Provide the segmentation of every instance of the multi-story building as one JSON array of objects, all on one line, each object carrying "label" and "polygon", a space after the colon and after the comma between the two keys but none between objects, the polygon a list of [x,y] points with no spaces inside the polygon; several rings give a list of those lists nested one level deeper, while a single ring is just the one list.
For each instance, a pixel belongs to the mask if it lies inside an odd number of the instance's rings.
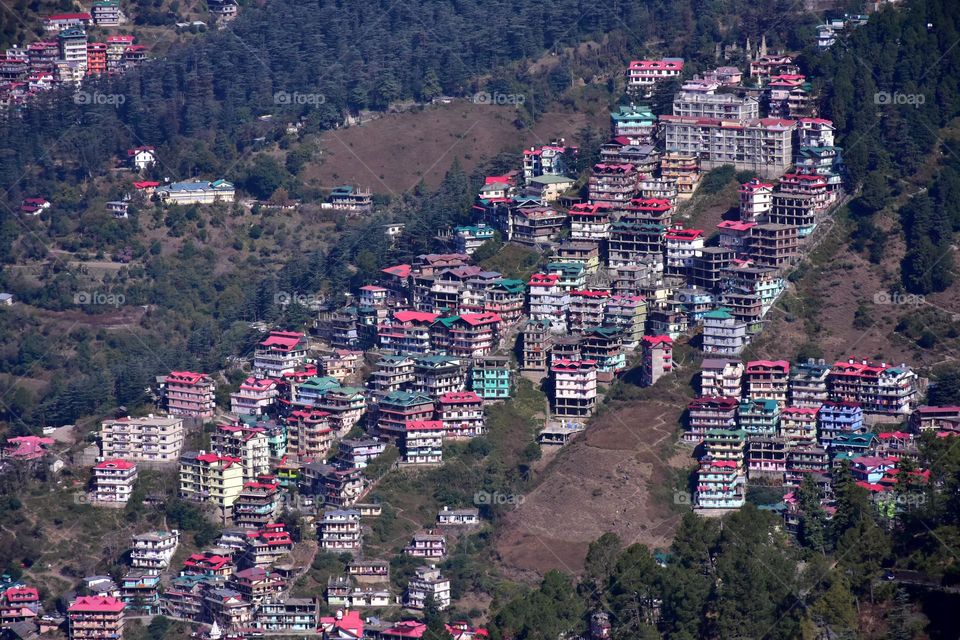
[{"label": "multi-story building", "polygon": [[632,164],[618,164],[610,165],[601,163],[594,165],[588,184],[590,203],[595,204],[606,204],[612,206],[624,205],[634,198],[637,192],[640,175]]},{"label": "multi-story building", "polygon": [[609,231],[608,254],[608,266],[613,269],[619,269],[636,265],[651,257],[660,258],[660,273],[663,269],[662,260],[666,231],[664,226],[658,223],[621,220],[612,224]]},{"label": "multi-story building", "polygon": [[707,455],[717,461],[734,461],[739,468],[743,468],[745,459],[745,450],[747,435],[743,429],[708,429],[704,440],[704,444]]},{"label": "multi-story building", "polygon": [[[668,152],[663,155],[660,162],[661,179],[676,183],[677,197],[686,198],[691,196],[699,183],[700,177],[699,162],[697,156],[675,152]],[[643,184],[640,190],[644,190]]]},{"label": "multi-story building", "polygon": [[403,553],[410,556],[421,558],[439,559],[446,555],[446,541],[444,535],[428,530],[428,531],[416,533],[409,544],[403,548]]},{"label": "multi-story building", "polygon": [[319,612],[318,603],[315,598],[303,598],[288,597],[281,599],[269,599],[262,602],[257,611],[254,623],[255,628],[267,631],[307,632],[315,632],[319,625]]},{"label": "multi-story building", "polygon": [[827,381],[831,366],[825,364],[822,360],[817,362],[811,359],[806,362],[794,365],[791,369],[789,377],[789,400],[791,406],[817,408],[828,400],[828,394]]},{"label": "multi-story building", "polygon": [[749,476],[752,480],[755,476],[781,478],[787,467],[788,442],[783,438],[767,436],[749,436],[747,443],[747,464]]},{"label": "multi-story building", "polygon": [[381,348],[394,350],[404,354],[424,354],[429,352],[431,348],[430,337],[430,327],[440,315],[428,312],[404,310],[395,312],[392,318],[378,327],[378,340]]},{"label": "multi-story building", "polygon": [[[167,184],[157,188],[156,195],[163,203],[169,205],[173,204],[185,206],[196,204],[211,204],[219,202],[233,203],[235,195],[235,188],[233,184],[222,179],[212,181],[202,180],[191,180]],[[143,49],[138,45],[131,45],[124,50],[124,66],[131,66],[143,60]]]},{"label": "multi-story building", "polygon": [[782,360],[774,361],[765,360],[749,361],[745,369],[745,386],[747,398],[756,399],[764,398],[774,400],[782,407],[786,404],[788,398],[790,367],[790,362]]},{"label": "multi-story building", "polygon": [[461,358],[475,358],[488,355],[498,347],[501,319],[496,313],[462,313],[456,316],[439,318],[430,328],[431,342],[436,350],[446,355]]},{"label": "multi-story building", "polygon": [[177,549],[179,542],[179,530],[157,531],[134,535],[132,539],[132,547],[130,553],[131,564],[134,568],[138,568],[158,573],[168,567]]},{"label": "multi-story building", "polygon": [[738,360],[718,358],[704,358],[701,364],[700,389],[700,395],[704,397],[734,397],[739,398],[742,392],[742,380],[745,367],[742,362]]},{"label": "multi-story building", "polygon": [[318,528],[320,547],[326,551],[335,553],[348,552],[352,553],[361,550],[361,516],[359,511],[353,510],[333,509],[324,512]]},{"label": "multi-story building", "polygon": [[120,0],[98,0],[93,3],[91,11],[93,22],[99,26],[115,26],[126,22],[126,18],[120,6]]},{"label": "multi-story building", "polygon": [[414,389],[417,393],[424,394],[430,397],[435,397],[447,392],[465,390],[467,382],[467,372],[462,360],[458,357],[442,355],[431,355],[429,356],[420,356],[414,359],[414,368],[415,378]]},{"label": "multi-story building", "polygon": [[759,102],[754,96],[741,96],[731,93],[698,93],[683,91],[676,94],[673,103],[673,115],[685,117],[740,121],[759,118]]},{"label": "multi-story building", "polygon": [[792,120],[768,118],[737,121],[665,115],[660,117],[666,150],[699,156],[701,169],[708,170],[727,164],[734,165],[736,169],[753,171],[764,177],[776,177],[788,170],[793,161],[793,133],[797,123]]},{"label": "multi-story building", "polygon": [[257,378],[252,376],[245,379],[237,391],[230,394],[231,412],[240,415],[247,415],[260,416],[265,414],[270,407],[276,402],[278,395],[278,384],[276,380],[268,378]]},{"label": "multi-story building", "polygon": [[432,600],[435,606],[440,610],[448,608],[451,602],[450,589],[450,581],[442,575],[440,571],[433,566],[421,566],[416,569],[408,584],[407,590],[404,600],[404,606],[413,609],[424,609],[428,600]]},{"label": "multi-story building", "polygon": [[569,331],[573,333],[581,333],[592,327],[599,326],[603,321],[607,303],[610,296],[609,291],[595,290],[572,290],[570,294],[570,300],[567,310],[567,320]]},{"label": "multi-story building", "polygon": [[440,420],[421,420],[417,421],[408,421],[405,426],[405,430],[401,445],[401,452],[403,456],[403,463],[410,465],[427,465],[440,464],[442,460],[442,446],[445,433],[445,423]]},{"label": "multi-story building", "polygon": [[330,422],[330,414],[324,411],[314,410],[298,410],[291,413],[287,420],[287,452],[301,459],[323,459],[329,451],[333,443],[335,435]]},{"label": "multi-story building", "polygon": [[560,276],[556,274],[550,274],[534,273],[528,283],[529,316],[532,321],[546,321],[551,330],[562,333],[566,331],[566,309],[569,303],[569,291],[560,286]]},{"label": "multi-story building", "polygon": [[324,392],[315,408],[329,414],[328,420],[331,427],[337,435],[344,435],[360,422],[366,410],[366,397],[362,388],[340,386],[331,388]]},{"label": "multi-story building", "polygon": [[640,295],[614,295],[608,300],[601,325],[621,328],[622,348],[632,351],[638,347],[644,334],[647,308],[646,299]]},{"label": "multi-story building", "polygon": [[395,355],[388,354],[381,355],[367,385],[375,392],[384,394],[396,391],[410,390],[414,381],[414,362],[410,357],[400,354]]},{"label": "multi-story building", "polygon": [[749,256],[757,266],[767,266],[782,270],[792,264],[799,254],[799,242],[798,227],[782,224],[766,223],[757,225],[751,229]]},{"label": "multi-story building", "polygon": [[[772,223],[792,226],[797,228],[798,238],[803,238],[813,233],[817,223],[817,201],[815,195],[804,193],[790,193],[779,190],[773,193],[773,207],[767,219]],[[826,186],[826,182],[821,176],[807,176],[819,182]]]},{"label": "multi-story building", "polygon": [[547,245],[551,243],[561,231],[567,219],[567,215],[551,207],[539,206],[531,207],[511,207],[509,211],[507,236],[509,240],[530,246]]},{"label": "multi-story building", "polygon": [[481,223],[478,225],[471,225],[459,226],[454,229],[454,240],[455,250],[459,253],[464,253],[471,256],[476,250],[486,242],[493,239],[495,235],[495,230]]},{"label": "multi-story building", "polygon": [[173,371],[164,378],[163,389],[163,398],[167,410],[171,415],[195,417],[204,419],[212,417],[216,409],[215,394],[216,385],[212,377],[206,374],[182,371]]},{"label": "multi-story building", "polygon": [[292,373],[305,364],[307,350],[306,339],[304,334],[296,332],[272,331],[267,338],[260,343],[255,351],[253,364],[255,372],[267,377],[279,378],[286,374]]},{"label": "multi-story building", "polygon": [[138,476],[136,464],[125,460],[117,459],[108,459],[96,464],[93,468],[93,476],[95,488],[94,497],[97,502],[125,504],[129,500]]},{"label": "multi-story building", "polygon": [[124,617],[125,603],[117,598],[104,596],[80,596],[71,602],[67,610],[68,626],[68,632],[70,640],[115,640],[122,637],[124,628]]},{"label": "multi-story building", "polygon": [[470,384],[472,391],[485,400],[497,400],[510,398],[512,389],[512,372],[509,359],[505,356],[486,356],[474,359],[470,372]]},{"label": "multi-story building", "polygon": [[747,323],[733,316],[728,309],[718,308],[703,315],[702,349],[705,354],[738,355],[750,341]]},{"label": "multi-story building", "polygon": [[652,144],[656,136],[657,120],[649,106],[645,105],[620,105],[617,111],[611,113],[611,128],[613,137],[625,137],[634,144]]},{"label": "multi-story building", "polygon": [[514,324],[522,317],[526,299],[526,285],[522,280],[510,279],[504,279],[487,289],[483,309],[484,313],[498,315],[501,320],[501,327]]},{"label": "multi-story building", "polygon": [[779,436],[794,444],[802,444],[811,445],[817,443],[817,416],[819,409],[812,407],[788,407],[783,408],[780,416],[779,431]]},{"label": "multi-story building", "polygon": [[626,369],[626,356],[623,346],[622,329],[614,326],[594,326],[584,331],[579,343],[580,358],[584,360],[593,360],[596,364],[599,381],[611,383],[613,376]]},{"label": "multi-story building", "polygon": [[256,481],[246,482],[236,499],[233,506],[233,521],[236,526],[245,528],[260,529],[276,521],[280,513],[282,505],[282,488],[277,480],[271,477],[265,477]]},{"label": "multi-story building", "polygon": [[594,411],[596,403],[597,387],[597,369],[596,362],[587,360],[574,361],[562,359],[551,364],[551,374],[553,386],[552,411],[555,416],[562,418],[575,418],[584,419],[589,417]]},{"label": "multi-story building", "polygon": [[665,259],[665,266],[664,271],[666,275],[685,275],[691,267],[696,257],[700,256],[704,245],[705,239],[703,230],[695,229],[672,228],[667,231],[664,237]]},{"label": "multi-story building", "polygon": [[647,92],[659,82],[681,78],[684,66],[684,60],[680,58],[664,58],[659,60],[638,60],[630,62],[627,71],[627,89],[631,91]]},{"label": "multi-story building", "polygon": [[849,435],[861,435],[866,433],[867,429],[864,423],[863,410],[860,404],[853,402],[840,402],[826,401],[821,406],[817,415],[819,443],[825,447],[832,447],[838,437]]},{"label": "multi-story building", "polygon": [[595,203],[579,203],[572,206],[568,212],[570,223],[570,236],[573,241],[598,242],[608,237],[609,228],[612,209],[609,204],[602,202]]},{"label": "multi-story building", "polygon": [[752,222],[745,222],[733,220],[722,220],[717,226],[719,233],[719,238],[718,242],[719,246],[728,250],[737,258],[743,258],[748,254],[750,245],[751,230],[758,223]]},{"label": "multi-story building", "polygon": [[173,463],[178,459],[183,445],[184,433],[182,418],[166,417],[149,416],[136,418],[127,417],[107,420],[102,423],[100,433],[102,456],[108,459],[124,459],[130,461],[161,463]]},{"label": "multi-story building", "polygon": [[104,75],[107,71],[107,44],[98,42],[87,43],[87,57],[86,74],[90,76]]},{"label": "multi-story building", "polygon": [[737,509],[745,505],[746,493],[746,484],[742,469],[733,461],[713,460],[708,458],[701,461],[698,473],[695,500],[696,506],[701,509]]},{"label": "multi-story building", "polygon": [[526,322],[521,333],[522,353],[520,368],[524,370],[546,372],[553,338],[550,329],[550,322],[545,319],[531,319]]},{"label": "multi-story building", "polygon": [[264,429],[256,427],[251,427],[241,424],[220,424],[215,432],[211,435],[210,444],[212,451],[220,455],[239,459],[243,468],[244,479],[250,481],[261,475],[268,474],[271,468],[270,463],[270,450],[267,436]]},{"label": "multi-story building", "polygon": [[87,36],[83,28],[77,27],[72,27],[63,30],[58,34],[57,39],[59,46],[60,58],[65,64],[78,68],[81,74],[86,72],[87,66]]},{"label": "multi-story building", "polygon": [[672,349],[674,340],[668,335],[647,335],[642,338],[642,386],[652,386],[659,378],[673,370]]},{"label": "multi-story building", "polygon": [[406,423],[413,421],[432,420],[436,406],[429,395],[401,391],[389,393],[380,398],[376,406],[375,416],[376,432],[379,436],[389,438],[395,442],[400,442],[406,432]]},{"label": "multi-story building", "polygon": [[718,246],[707,246],[700,250],[700,255],[694,258],[690,269],[687,275],[687,280],[690,285],[712,292],[716,292],[722,290],[722,272],[733,263],[734,255],[729,248]]},{"label": "multi-story building", "polygon": [[785,73],[796,73],[798,69],[791,56],[782,54],[769,54],[762,51],[760,55],[750,61],[749,68],[749,76],[758,80],[759,84],[763,84],[772,76]]},{"label": "multi-story building", "polygon": [[129,569],[122,578],[120,586],[120,598],[126,605],[128,610],[147,615],[153,615],[160,612],[160,603],[159,592],[161,575],[157,572],[141,569]]},{"label": "multi-story building", "polygon": [[565,146],[565,140],[560,139],[539,147],[531,147],[523,151],[523,171],[524,179],[528,181],[532,178],[545,175],[564,176],[568,168],[566,157],[568,151],[576,151],[574,147],[569,148]]},{"label": "multi-story building", "polygon": [[702,442],[708,429],[731,429],[736,428],[739,402],[737,397],[703,396],[690,401],[688,405],[688,425],[683,437],[684,441],[691,443]]},{"label": "multi-story building", "polygon": [[187,500],[212,504],[217,508],[220,519],[227,522],[232,516],[233,505],[243,488],[244,471],[241,459],[202,451],[186,452],[180,458],[179,471],[180,497]]},{"label": "multi-story building", "polygon": [[455,438],[470,438],[481,435],[485,432],[485,426],[483,408],[483,398],[473,391],[445,393],[438,397],[437,404],[437,417],[443,425],[445,436]]},{"label": "multi-story building", "polygon": [[740,222],[766,222],[771,209],[773,209],[773,185],[756,178],[740,185]]},{"label": "multi-story building", "polygon": [[845,362],[836,362],[831,368],[828,378],[828,387],[830,400],[860,403],[865,413],[876,413],[890,415],[908,415],[915,405],[917,397],[917,374],[904,364],[897,366],[882,362],[878,364],[850,359]]},{"label": "multi-story building", "polygon": [[948,432],[960,431],[960,406],[954,405],[941,406],[931,405],[924,405],[918,407],[910,416],[910,426],[915,433],[921,433],[925,431]]},{"label": "multi-story building", "polygon": [[781,409],[775,400],[763,398],[745,398],[740,401],[738,412],[738,421],[740,429],[750,435],[771,436],[777,436]]}]

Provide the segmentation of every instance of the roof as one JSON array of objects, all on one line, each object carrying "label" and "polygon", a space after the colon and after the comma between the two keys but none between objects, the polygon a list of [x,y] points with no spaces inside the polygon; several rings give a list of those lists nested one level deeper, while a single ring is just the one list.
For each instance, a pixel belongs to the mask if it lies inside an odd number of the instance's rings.
[{"label": "roof", "polygon": [[639,60],[631,61],[629,65],[629,70],[634,71],[659,70],[682,71],[684,64],[684,60],[680,58],[664,58],[659,60]]},{"label": "roof", "polygon": [[474,403],[482,404],[483,400],[473,391],[466,391],[462,392],[448,392],[439,396],[438,403],[445,404]]},{"label": "roof", "polygon": [[547,174],[530,178],[527,183],[532,183],[545,185],[567,183],[573,183],[574,179],[564,176]]},{"label": "roof", "polygon": [[265,340],[260,343],[260,347],[269,347],[276,350],[290,351],[297,347],[305,338],[304,334],[296,332],[292,332],[272,331]]},{"label": "roof", "polygon": [[134,463],[120,459],[113,459],[109,460],[105,460],[95,465],[93,469],[100,470],[106,470],[110,469],[125,470],[135,469],[137,467]]},{"label": "roof", "polygon": [[115,598],[106,596],[79,596],[76,600],[71,603],[68,609],[68,613],[98,612],[121,612],[126,607],[125,603]]},{"label": "roof", "polygon": [[405,311],[398,311],[394,313],[393,318],[400,322],[412,322],[433,323],[439,316],[439,314],[410,310]]},{"label": "roof", "polygon": [[443,422],[438,420],[423,420],[421,421],[405,421],[405,429],[407,432],[414,431],[433,431],[446,429]]},{"label": "roof", "polygon": [[669,335],[645,335],[642,339],[644,343],[648,345],[653,346],[661,344],[672,344],[673,340]]}]

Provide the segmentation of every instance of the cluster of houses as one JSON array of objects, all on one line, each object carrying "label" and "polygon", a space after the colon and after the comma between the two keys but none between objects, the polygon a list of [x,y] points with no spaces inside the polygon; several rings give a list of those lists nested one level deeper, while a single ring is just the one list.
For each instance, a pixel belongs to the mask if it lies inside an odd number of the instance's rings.
[{"label": "cluster of houses", "polygon": [[16,46],[8,48],[0,62],[0,108],[21,104],[35,94],[62,85],[78,87],[85,77],[122,73],[142,62],[147,57],[147,47],[136,43],[134,35],[122,34],[107,35],[103,41],[90,41],[86,30],[91,27],[113,27],[127,22],[118,0],[99,0],[94,2],[89,12],[55,14],[44,19],[44,38],[24,47]]},{"label": "cluster of houses", "polygon": [[[783,511],[789,525],[798,523],[798,507],[794,491],[809,476],[818,484],[827,512],[832,508],[834,472],[841,464],[849,464],[853,478],[888,509],[895,509],[894,491],[903,480],[897,467],[903,459],[917,457],[919,433],[934,429],[940,437],[959,435],[960,408],[918,406],[923,383],[909,366],[849,359],[831,364],[811,360],[795,364],[782,360],[743,361],[709,357],[701,363],[700,396],[689,402],[684,440],[701,452],[693,504],[703,513],[719,513],[745,504],[748,480],[784,486],[785,499],[775,507]],[[922,484],[929,475],[925,470],[909,470],[906,480]],[[884,423],[908,430],[883,431]]]}]

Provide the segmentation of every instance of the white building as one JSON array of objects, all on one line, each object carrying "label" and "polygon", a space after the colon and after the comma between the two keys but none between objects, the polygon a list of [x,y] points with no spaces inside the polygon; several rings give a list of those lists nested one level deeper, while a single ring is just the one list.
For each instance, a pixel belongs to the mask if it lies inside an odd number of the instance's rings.
[{"label": "white building", "polygon": [[443,526],[472,526],[480,523],[478,508],[452,509],[445,505],[438,514],[438,525]]},{"label": "white building", "polygon": [[188,205],[195,204],[210,204],[218,202],[233,203],[235,196],[235,188],[233,184],[222,179],[211,181],[196,180],[173,183],[159,187],[156,192],[161,200],[166,204]]},{"label": "white building", "polygon": [[417,568],[414,576],[409,580],[406,596],[404,600],[404,606],[414,609],[424,609],[426,602],[431,597],[436,607],[441,610],[446,609],[450,604],[450,583],[435,566],[422,566]]},{"label": "white building", "polygon": [[130,554],[132,567],[159,571],[167,568],[177,549],[179,542],[179,530],[157,531],[134,535],[132,539],[133,545]]},{"label": "white building", "polygon": [[151,415],[145,417],[135,418],[127,417],[107,420],[102,423],[100,433],[102,454],[105,459],[118,459],[162,463],[172,463],[178,459],[184,442],[183,419],[173,417],[155,417]]},{"label": "white building", "polygon": [[98,502],[126,504],[132,493],[137,476],[137,467],[134,463],[119,459],[109,459],[98,463],[93,468],[93,476],[95,488],[94,499]]},{"label": "white building", "polygon": [[739,320],[732,315],[725,309],[717,309],[704,314],[703,319],[702,351],[706,354],[732,355],[738,355],[749,342],[749,338],[747,330],[747,323]]}]

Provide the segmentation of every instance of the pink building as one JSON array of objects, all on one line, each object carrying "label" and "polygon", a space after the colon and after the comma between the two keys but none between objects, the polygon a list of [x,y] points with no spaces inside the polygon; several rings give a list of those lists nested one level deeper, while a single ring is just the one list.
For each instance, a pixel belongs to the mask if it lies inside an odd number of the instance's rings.
[{"label": "pink building", "polygon": [[208,374],[182,371],[173,371],[164,379],[164,397],[168,412],[173,415],[209,418],[213,416],[215,411],[215,382]]}]

